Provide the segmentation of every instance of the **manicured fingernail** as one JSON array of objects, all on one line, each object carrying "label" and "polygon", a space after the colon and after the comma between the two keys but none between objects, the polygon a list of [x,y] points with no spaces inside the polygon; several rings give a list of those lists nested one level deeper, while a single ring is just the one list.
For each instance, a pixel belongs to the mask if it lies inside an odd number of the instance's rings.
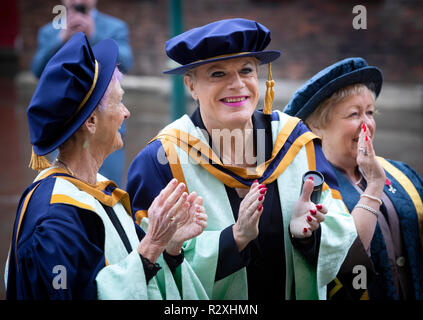
[{"label": "manicured fingernail", "polygon": [[363,131],[366,132],[367,129],[365,123],[363,123],[362,126]]},{"label": "manicured fingernail", "polygon": [[262,184],[261,185],[260,184],[258,188],[261,189],[266,187],[264,186],[266,185]]},{"label": "manicured fingernail", "polygon": [[368,140],[368,136],[366,134],[365,139],[367,142]]},{"label": "manicured fingernail", "polygon": [[267,188],[263,188],[260,190],[260,194],[265,194],[267,190]]},{"label": "manicured fingernail", "polygon": [[319,211],[320,210],[322,209],[322,205],[321,204],[317,204],[316,207]]},{"label": "manicured fingernail", "polygon": [[[313,209],[311,209],[309,210],[312,215],[316,215],[317,211]],[[316,207],[317,207],[317,206],[316,205]]]},{"label": "manicured fingernail", "polygon": [[258,207],[258,211],[261,211],[263,209],[263,205],[262,204]]},{"label": "manicured fingernail", "polygon": [[312,220],[313,219],[309,216],[307,216],[307,219],[310,223]]},{"label": "manicured fingernail", "polygon": [[264,197],[262,194],[258,199],[260,201],[262,201]]},{"label": "manicured fingernail", "polygon": [[314,179],[311,175],[308,179],[314,181]]},{"label": "manicured fingernail", "polygon": [[305,229],[304,227],[303,232],[306,233],[308,229],[306,227]]},{"label": "manicured fingernail", "polygon": [[256,181],[255,179],[253,183],[258,183],[258,182],[257,178]]}]

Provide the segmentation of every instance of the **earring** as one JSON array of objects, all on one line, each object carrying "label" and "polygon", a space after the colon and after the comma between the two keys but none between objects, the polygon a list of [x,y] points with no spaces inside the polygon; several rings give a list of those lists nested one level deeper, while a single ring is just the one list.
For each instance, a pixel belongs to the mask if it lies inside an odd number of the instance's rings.
[{"label": "earring", "polygon": [[82,146],[84,150],[85,149],[88,148],[89,144],[88,140],[85,140]]}]

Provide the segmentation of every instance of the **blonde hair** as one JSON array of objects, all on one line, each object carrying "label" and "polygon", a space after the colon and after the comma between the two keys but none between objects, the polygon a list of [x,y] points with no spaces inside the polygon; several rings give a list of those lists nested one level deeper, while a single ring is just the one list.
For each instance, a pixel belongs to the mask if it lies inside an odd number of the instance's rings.
[{"label": "blonde hair", "polygon": [[[188,76],[194,83],[195,81],[196,66],[195,68],[189,69],[185,72],[184,76]],[[254,58],[252,59],[255,65],[256,69],[257,75],[259,75],[259,68],[260,62],[257,58],[253,57],[246,57],[249,58]]]},{"label": "blonde hair", "polygon": [[325,128],[331,120],[333,108],[338,104],[348,97],[364,93],[366,90],[370,92],[375,102],[376,96],[373,84],[369,84],[357,83],[342,88],[336,91],[328,98],[321,102],[318,106],[304,121],[308,128],[311,129],[312,126],[319,128]]}]

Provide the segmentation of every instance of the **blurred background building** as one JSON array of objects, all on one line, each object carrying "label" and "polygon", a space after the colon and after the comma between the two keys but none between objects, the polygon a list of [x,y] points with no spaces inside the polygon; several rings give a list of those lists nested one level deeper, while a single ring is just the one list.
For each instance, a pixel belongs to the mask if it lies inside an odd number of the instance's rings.
[{"label": "blurred background building", "polygon": [[[125,91],[124,102],[131,112],[131,117],[127,123],[126,149],[126,168],[137,153],[161,128],[182,112],[191,112],[194,107],[190,98],[181,91],[180,82],[160,73],[168,67],[169,62],[164,50],[165,41],[172,34],[220,19],[239,17],[255,20],[267,26],[272,32],[272,41],[269,49],[282,50],[282,56],[271,65],[275,82],[275,107],[281,109],[304,81],[326,66],[346,57],[360,56],[381,69],[384,76],[384,86],[376,105],[379,111],[375,141],[376,152],[381,156],[407,162],[423,176],[423,71],[423,0],[374,0],[370,1],[336,0],[109,0],[98,0],[97,7],[99,11],[119,18],[129,25],[133,59],[133,65],[123,84]],[[36,50],[38,29],[56,17],[52,12],[54,6],[61,4],[60,0],[9,0],[3,2],[0,12],[0,128],[1,165],[0,176],[2,183],[0,187],[0,270],[2,277],[16,208],[21,193],[36,175],[27,167],[31,152],[25,111],[38,81],[29,70],[33,56]],[[352,23],[355,16],[352,9],[359,4],[365,6],[367,15],[367,29],[354,29]],[[175,110],[174,105],[181,105],[181,98],[186,104],[185,109]],[[4,298],[4,282],[0,281],[0,298]],[[263,67],[262,79],[268,74]]]}]

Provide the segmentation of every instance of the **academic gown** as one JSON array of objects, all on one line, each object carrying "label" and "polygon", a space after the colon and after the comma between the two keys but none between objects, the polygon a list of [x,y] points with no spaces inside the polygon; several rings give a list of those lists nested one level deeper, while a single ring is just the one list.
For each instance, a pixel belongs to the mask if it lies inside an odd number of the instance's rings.
[{"label": "academic gown", "polygon": [[[143,230],[129,219],[122,221],[122,215],[114,215],[115,219],[120,220],[116,225],[120,225],[121,230],[116,229],[116,241],[114,245],[106,235],[105,223],[95,211],[95,204],[108,210],[122,209],[117,213],[128,215],[118,203],[128,201],[126,192],[119,189],[110,181],[99,183],[96,189],[87,186],[98,199],[96,200],[67,182],[74,181],[74,178],[58,169],[50,169],[58,172],[36,181],[22,194],[14,226],[13,236],[5,276],[8,300],[83,299],[97,299],[100,294],[98,284],[113,285],[113,280],[124,284],[126,279],[110,269],[118,267],[119,261],[115,261],[118,251],[122,251],[126,261],[120,268],[121,273],[129,270],[128,265],[134,264],[133,273],[127,276],[134,281],[141,277],[139,289],[147,290],[148,283],[160,269],[159,264],[152,264],[132,249],[145,235]],[[182,263],[180,257],[167,256],[165,259],[171,270],[175,270],[178,265]],[[131,298],[131,293],[121,292],[116,285],[113,292],[115,300],[121,297]],[[106,254],[106,239],[115,252]],[[83,203],[75,199],[88,200]],[[73,194],[65,189],[73,189]],[[80,198],[72,198],[75,194]],[[119,237],[123,237],[123,245]],[[104,281],[100,280],[99,273]]]},{"label": "academic gown", "polygon": [[[399,218],[400,236],[404,244],[405,261],[401,267],[396,265],[398,261],[390,261],[388,255],[386,241],[382,232],[379,220],[376,226],[370,247],[371,258],[376,274],[371,277],[367,286],[368,290],[368,295],[371,300],[398,300],[399,296],[394,284],[394,277],[390,264],[399,269],[405,268],[413,285],[411,295],[418,300],[423,300],[423,207],[422,203],[423,193],[423,179],[411,168],[406,163],[378,158],[384,169],[389,182],[385,184],[384,193],[392,203]],[[348,209],[352,211],[360,198],[360,194],[357,190],[339,169],[333,166],[340,188],[341,194]],[[382,204],[379,214],[387,216]],[[386,218],[389,226],[389,219]]]},{"label": "academic gown", "polygon": [[[266,185],[267,191],[263,205],[263,211],[259,225],[259,236],[248,245],[242,252],[238,252],[233,236],[231,224],[221,231],[219,239],[219,252],[215,278],[217,281],[242,268],[247,267],[248,299],[285,299],[285,257],[282,213],[279,197],[278,185],[276,180]],[[159,192],[173,177],[172,170],[168,162],[162,160],[166,153],[160,140],[154,140],[138,154],[129,168],[127,190],[132,200],[133,211],[138,222],[148,208],[154,198]],[[271,157],[273,148],[271,125],[271,117],[256,110],[252,118],[254,130],[254,143],[256,143],[256,129],[265,129],[265,143],[266,161]],[[319,251],[320,227],[305,244],[291,237],[292,245],[303,254],[311,265],[315,265]],[[335,176],[326,160],[318,143],[315,143],[315,156],[318,170],[322,172],[325,177],[325,181],[332,187],[337,188]],[[224,186],[236,221],[238,212],[241,199],[233,188]],[[197,127],[206,130],[198,108],[191,116],[191,121]],[[308,131],[304,125],[299,123],[294,134],[294,139],[302,133]],[[288,149],[292,145],[288,143],[284,146]],[[296,291],[293,285],[292,292]],[[209,145],[213,146],[212,140]]]}]

